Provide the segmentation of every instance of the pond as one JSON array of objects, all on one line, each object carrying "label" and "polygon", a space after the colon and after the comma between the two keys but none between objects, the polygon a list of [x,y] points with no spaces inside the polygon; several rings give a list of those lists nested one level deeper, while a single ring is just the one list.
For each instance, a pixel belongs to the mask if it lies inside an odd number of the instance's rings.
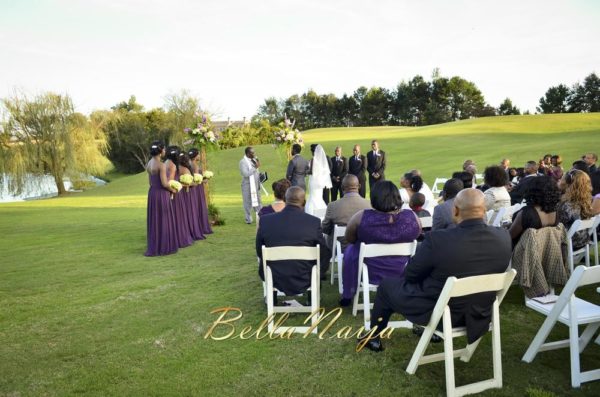
[{"label": "pond", "polygon": [[[28,177],[23,190],[18,196],[9,190],[10,175],[1,174],[2,183],[0,186],[0,203],[14,202],[54,197],[58,195],[58,191],[53,176],[49,175],[32,175]],[[67,191],[75,191],[71,182],[67,177],[64,181]],[[98,185],[103,185],[107,183],[100,179],[90,176],[89,179]]]}]

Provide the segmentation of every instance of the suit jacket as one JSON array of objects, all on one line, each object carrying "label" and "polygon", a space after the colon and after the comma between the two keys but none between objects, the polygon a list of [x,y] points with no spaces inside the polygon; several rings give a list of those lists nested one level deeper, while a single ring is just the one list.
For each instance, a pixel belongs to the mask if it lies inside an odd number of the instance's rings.
[{"label": "suit jacket", "polygon": [[[505,229],[487,226],[482,218],[462,221],[456,228],[430,232],[406,267],[404,277],[400,284],[398,294],[402,314],[409,320],[417,324],[427,324],[447,278],[453,276],[460,278],[486,274],[501,273],[507,270],[511,255],[511,242],[510,235]],[[450,306],[453,326],[466,325],[469,343],[474,342],[488,330],[494,293],[482,293],[451,299]]]},{"label": "suit jacket", "polygon": [[336,156],[332,156],[330,160],[331,178],[332,184],[339,185],[348,172],[348,163],[347,159],[343,156],[340,157],[340,161],[336,161]]},{"label": "suit jacket", "polygon": [[444,201],[443,203],[438,205],[434,207],[432,219],[432,230],[437,230],[456,227],[453,221],[453,209],[454,197],[452,199]]},{"label": "suit jacket", "polygon": [[291,186],[299,186],[306,190],[305,178],[309,170],[309,164],[307,160],[303,158],[300,154],[297,154],[289,161],[286,174],[286,178],[291,181]]},{"label": "suit jacket", "polygon": [[[323,237],[321,226],[319,218],[306,214],[302,208],[287,205],[281,212],[267,215],[261,218],[256,237],[256,252],[261,261],[259,265],[259,276],[264,280],[262,264],[262,244],[267,247],[288,246],[315,246],[320,243],[321,249],[320,254],[321,274],[325,273],[329,266],[330,252]],[[289,295],[294,295],[304,292],[310,285],[312,267],[315,261],[301,261],[287,260],[269,262],[273,276],[274,287]]]},{"label": "suit jacket", "polygon": [[384,171],[385,173],[386,163],[385,152],[379,149],[378,154],[380,155],[375,155],[373,151],[369,151],[367,154],[367,170],[370,176],[372,173],[376,172],[380,174],[379,180],[384,180],[385,176]]},{"label": "suit jacket", "polygon": [[[321,225],[323,231],[327,236],[327,244],[329,248],[333,249],[333,237],[334,225],[346,225],[352,216],[360,210],[371,208],[370,202],[362,197],[357,193],[347,193],[340,199],[330,203],[327,207],[326,213]],[[346,243],[345,239],[341,237],[342,249],[345,249]]]},{"label": "suit jacket", "polygon": [[536,176],[527,176],[520,180],[518,184],[513,189],[510,193],[511,201],[512,205],[519,203],[521,203],[525,196],[528,192],[530,187],[533,180]]},{"label": "suit jacket", "polygon": [[365,178],[365,172],[367,165],[367,161],[365,155],[359,155],[359,160],[357,160],[355,156],[350,157],[348,163],[348,173],[357,176],[362,185],[364,184]]},{"label": "suit jacket", "polygon": [[239,165],[239,170],[242,177],[242,181],[241,182],[242,188],[247,187],[249,192],[250,182],[248,176],[253,175],[258,189],[260,189],[259,170],[251,165],[245,157],[240,160]]}]

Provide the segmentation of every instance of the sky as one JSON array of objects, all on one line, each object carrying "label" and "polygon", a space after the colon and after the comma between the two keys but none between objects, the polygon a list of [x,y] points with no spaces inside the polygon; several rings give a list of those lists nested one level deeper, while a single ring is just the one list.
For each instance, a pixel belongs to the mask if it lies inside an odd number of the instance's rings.
[{"label": "sky", "polygon": [[434,69],[439,67],[442,77],[460,76],[475,83],[489,104],[496,107],[508,96],[521,110],[533,111],[548,88],[561,83],[572,85],[593,72],[600,73],[600,1],[594,0],[446,0],[396,1],[360,0],[230,0],[200,1],[163,0],[0,0],[0,99],[20,92],[32,95],[47,91],[70,94],[78,111],[88,113],[95,109],[107,109],[133,95],[148,109],[165,105],[165,96],[185,89],[201,100],[201,105],[219,119],[251,117],[267,97],[285,98],[312,89],[321,94],[350,94],[360,86],[393,88],[419,74],[429,80]]}]

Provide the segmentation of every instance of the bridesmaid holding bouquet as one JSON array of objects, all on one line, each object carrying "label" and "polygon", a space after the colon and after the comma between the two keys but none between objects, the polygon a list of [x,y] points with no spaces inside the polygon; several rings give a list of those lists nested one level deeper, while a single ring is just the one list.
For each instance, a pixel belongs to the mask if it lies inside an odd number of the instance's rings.
[{"label": "bridesmaid holding bouquet", "polygon": [[[172,201],[174,210],[176,235],[179,243],[179,248],[187,247],[193,243],[193,240],[190,232],[188,220],[188,212],[183,194],[185,192],[185,188],[175,194]],[[170,182],[172,180],[179,181],[179,175],[180,149],[176,146],[168,146],[166,155],[167,161],[165,162],[167,177]]]},{"label": "bridesmaid holding bouquet", "polygon": [[180,154],[180,162],[179,166],[180,176],[180,183],[186,175],[189,179],[189,183],[187,183],[180,193],[183,198],[188,214],[187,220],[190,233],[193,240],[202,240],[206,238],[203,233],[200,223],[199,208],[199,202],[194,191],[199,187],[193,185],[192,167],[187,153],[182,151]]},{"label": "bridesmaid holding bouquet", "polygon": [[150,153],[152,157],[146,166],[146,170],[149,175],[149,182],[150,186],[148,194],[147,209],[147,249],[144,256],[158,256],[171,254],[177,252],[179,245],[176,232],[176,228],[173,208],[170,196],[174,191],[170,186],[166,171],[166,166],[161,161],[161,157],[165,156],[165,147],[162,142],[154,141],[150,148]]},{"label": "bridesmaid holding bouquet", "polygon": [[[199,204],[198,208],[199,212],[200,224],[203,234],[212,234],[212,229],[209,220],[208,213],[208,209],[204,186],[200,183],[194,190],[193,188],[197,200]],[[189,150],[188,154],[191,161],[192,173],[195,174],[203,174],[199,164],[200,160],[199,149],[193,148]]]}]

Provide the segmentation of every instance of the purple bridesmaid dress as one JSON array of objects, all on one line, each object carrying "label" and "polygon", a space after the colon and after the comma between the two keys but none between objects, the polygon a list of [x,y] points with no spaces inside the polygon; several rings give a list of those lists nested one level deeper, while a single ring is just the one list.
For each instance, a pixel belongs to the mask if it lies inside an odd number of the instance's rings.
[{"label": "purple bridesmaid dress", "polygon": [[158,256],[171,254],[177,252],[179,245],[176,229],[173,207],[169,191],[163,188],[159,174],[149,175],[150,182],[150,186],[148,194],[147,211],[147,249],[144,256]]},{"label": "purple bridesmaid dress", "polygon": [[199,206],[199,202],[197,199],[195,191],[199,187],[195,186],[191,186],[188,188],[184,187],[180,193],[183,195],[185,204],[188,210],[188,219],[190,231],[191,235],[194,240],[202,240],[206,238],[202,230],[200,222]]},{"label": "purple bridesmaid dress", "polygon": [[[411,210],[403,210],[396,214],[390,214],[372,210],[364,210],[360,225],[357,231],[357,241],[347,247],[344,253],[342,277],[343,277],[343,298],[352,299],[356,293],[358,280],[358,262],[361,243],[372,244],[386,244],[412,242],[420,235],[420,227],[415,215]],[[404,270],[409,258],[405,256],[381,256],[364,260],[368,267],[370,283],[378,285],[383,278],[392,277],[400,277],[404,274]]]},{"label": "purple bridesmaid dress", "polygon": [[[188,217],[189,217],[187,204],[185,200],[185,186],[183,189],[174,195],[173,203],[176,225],[176,231],[179,242],[179,248],[187,247],[193,243],[192,235],[190,230]],[[179,173],[176,171],[174,180],[179,180]]]},{"label": "purple bridesmaid dress", "polygon": [[205,193],[204,185],[201,184],[194,189],[199,203],[198,210],[199,210],[200,224],[203,234],[209,234],[213,233],[210,223],[208,215],[208,208]]}]

